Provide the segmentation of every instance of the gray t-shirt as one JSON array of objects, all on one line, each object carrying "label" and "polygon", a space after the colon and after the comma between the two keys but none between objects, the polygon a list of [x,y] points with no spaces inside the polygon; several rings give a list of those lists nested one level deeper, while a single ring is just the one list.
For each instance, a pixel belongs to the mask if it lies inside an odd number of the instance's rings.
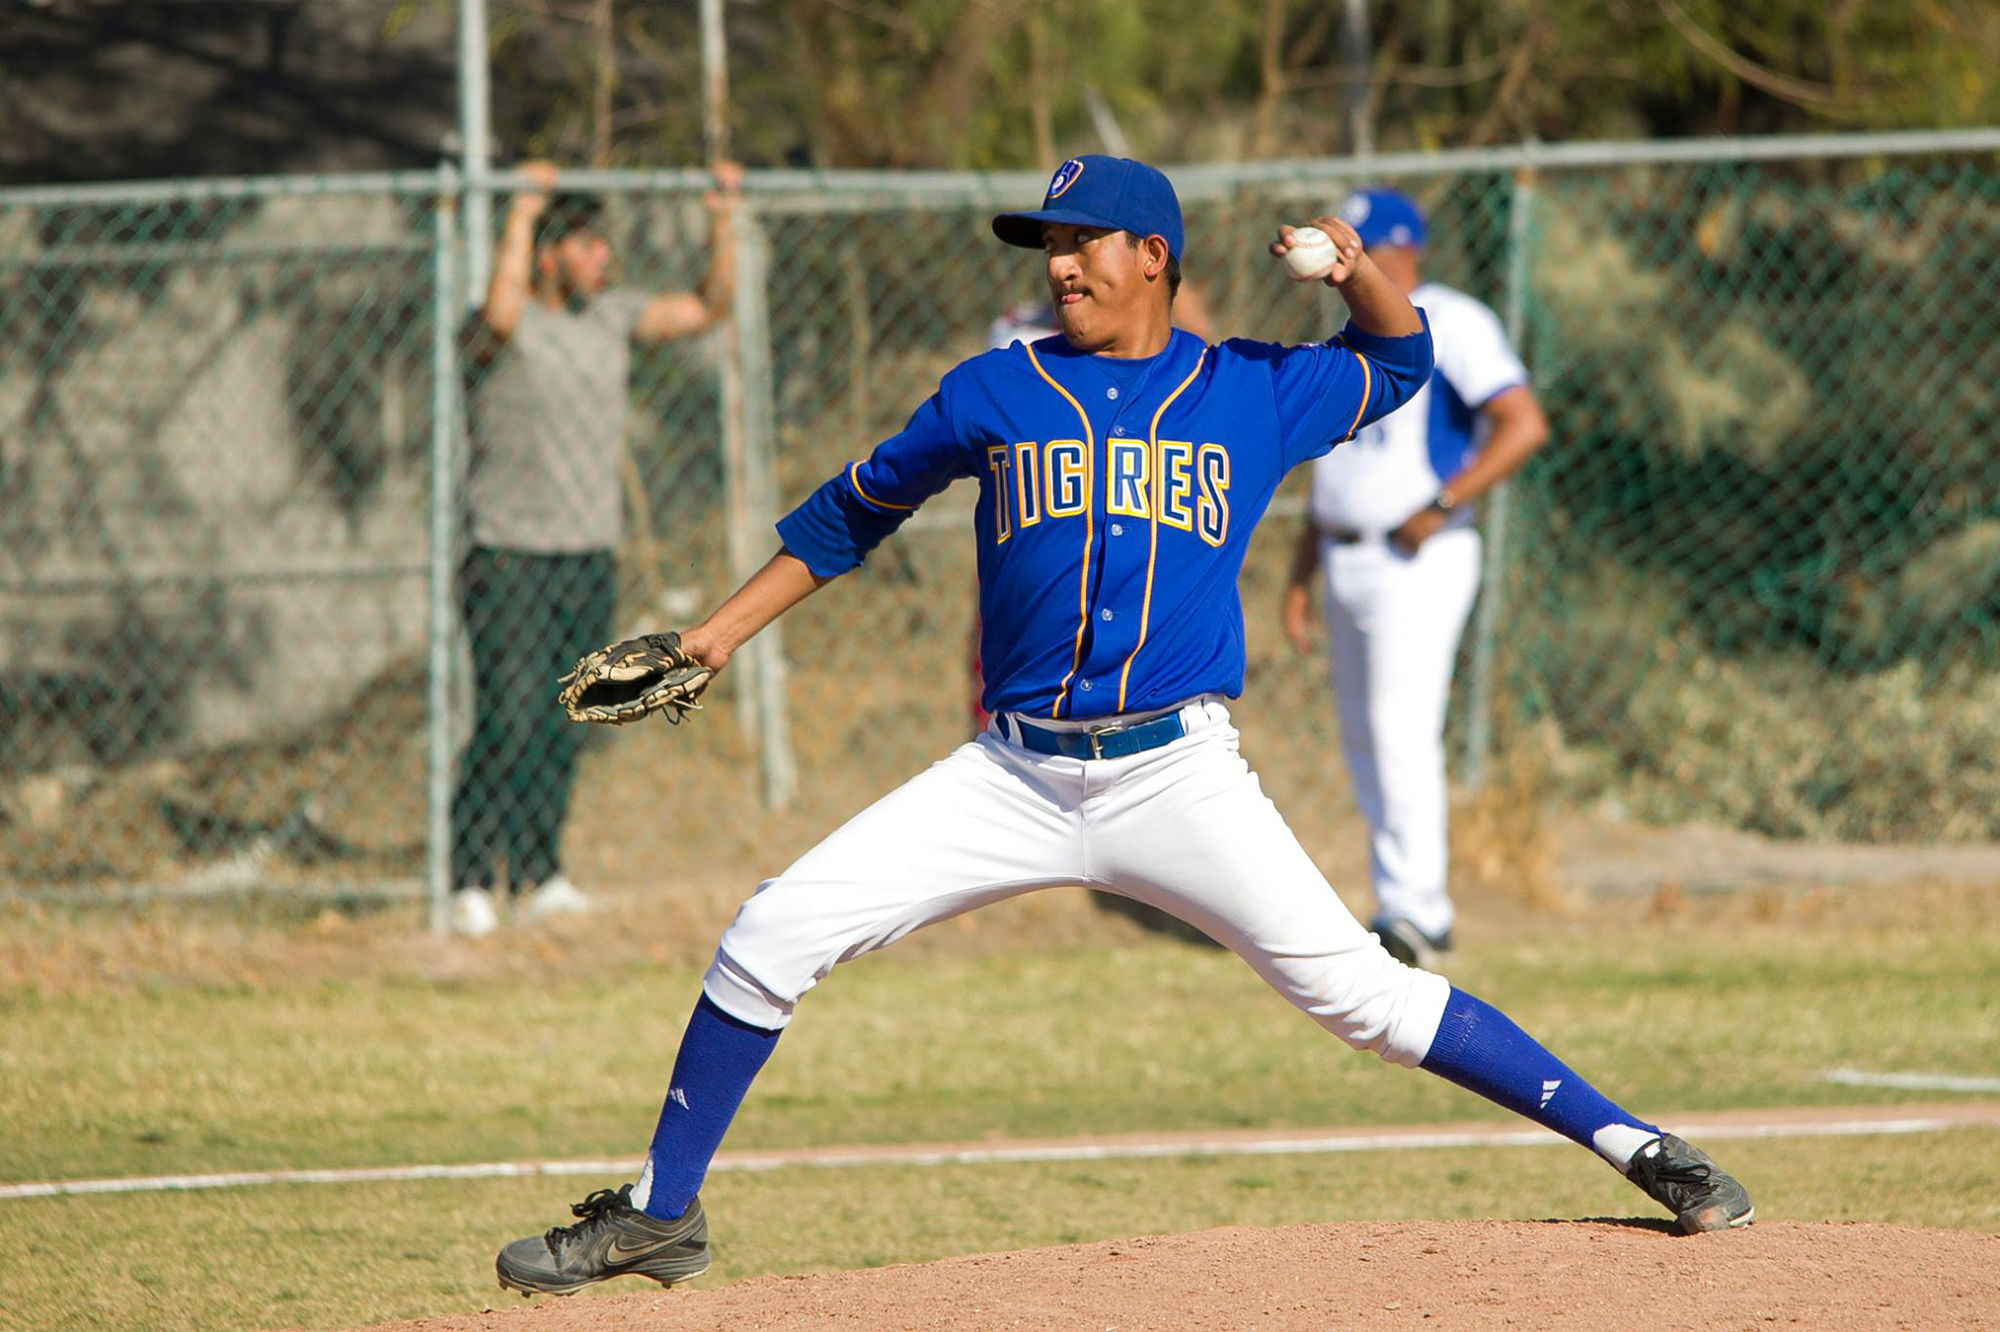
[{"label": "gray t-shirt", "polygon": [[481,373],[470,398],[470,460],[468,480],[471,536],[476,545],[553,553],[609,549],[619,544],[623,522],[619,471],[628,411],[631,340],[649,296],[616,288],[602,293],[580,312],[555,311],[530,298],[515,331]]}]

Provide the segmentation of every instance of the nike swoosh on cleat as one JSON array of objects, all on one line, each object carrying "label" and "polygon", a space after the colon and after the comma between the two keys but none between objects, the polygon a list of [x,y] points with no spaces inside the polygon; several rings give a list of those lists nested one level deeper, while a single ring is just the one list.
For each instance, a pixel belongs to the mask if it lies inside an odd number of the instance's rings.
[{"label": "nike swoosh on cleat", "polygon": [[624,1263],[635,1261],[648,1257],[673,1244],[672,1240],[648,1240],[637,1246],[629,1246],[622,1242],[620,1238],[614,1236],[607,1245],[606,1256],[607,1262]]}]

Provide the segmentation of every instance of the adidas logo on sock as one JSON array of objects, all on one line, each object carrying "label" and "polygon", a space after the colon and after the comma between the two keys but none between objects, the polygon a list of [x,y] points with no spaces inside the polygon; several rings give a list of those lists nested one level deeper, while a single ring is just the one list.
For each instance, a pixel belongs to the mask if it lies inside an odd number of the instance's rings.
[{"label": "adidas logo on sock", "polygon": [[1543,1080],[1540,1102],[1540,1108],[1546,1108],[1561,1085],[1561,1080]]},{"label": "adidas logo on sock", "polygon": [[679,1087],[672,1087],[667,1096],[668,1100],[679,1105],[684,1109],[690,1108],[684,1091]]}]

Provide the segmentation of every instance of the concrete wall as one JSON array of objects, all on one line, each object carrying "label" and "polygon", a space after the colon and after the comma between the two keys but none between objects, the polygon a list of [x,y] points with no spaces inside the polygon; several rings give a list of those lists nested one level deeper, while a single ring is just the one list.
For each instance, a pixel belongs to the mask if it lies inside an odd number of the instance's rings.
[{"label": "concrete wall", "polygon": [[0,536],[0,764],[16,772],[61,761],[105,761],[299,731],[342,705],[391,662],[421,650],[425,635],[430,427],[430,278],[423,211],[385,199],[321,198],[239,203],[187,243],[188,217],[168,209],[106,227],[87,214],[41,213],[29,238],[18,217],[0,222],[27,251],[0,274]]}]

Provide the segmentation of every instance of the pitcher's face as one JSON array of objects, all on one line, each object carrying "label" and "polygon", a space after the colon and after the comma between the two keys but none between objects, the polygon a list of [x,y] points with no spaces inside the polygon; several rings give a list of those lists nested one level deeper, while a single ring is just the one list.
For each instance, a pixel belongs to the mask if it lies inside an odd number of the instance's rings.
[{"label": "pitcher's face", "polygon": [[1126,340],[1129,334],[1148,325],[1154,302],[1165,302],[1164,280],[1159,276],[1165,264],[1165,244],[1154,237],[1137,240],[1128,232],[1063,223],[1042,224],[1050,295],[1065,339],[1079,350],[1094,351]]}]

